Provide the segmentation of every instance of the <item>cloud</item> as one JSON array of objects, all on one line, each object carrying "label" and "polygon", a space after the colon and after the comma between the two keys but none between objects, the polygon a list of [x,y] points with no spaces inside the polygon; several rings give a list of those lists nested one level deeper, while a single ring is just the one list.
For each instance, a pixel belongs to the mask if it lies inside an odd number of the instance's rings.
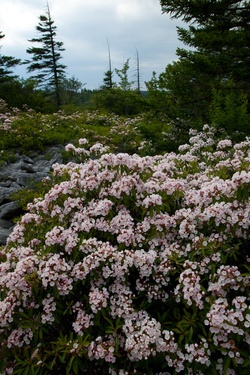
[{"label": "cloud", "polygon": [[[113,67],[120,68],[129,57],[132,74],[135,67],[136,48],[138,50],[141,64],[142,81],[149,80],[154,70],[160,73],[165,69],[166,65],[176,59],[175,53],[176,47],[180,45],[177,38],[176,28],[177,22],[171,21],[168,15],[162,15],[160,3],[156,0],[49,0],[51,15],[57,27],[57,36],[59,40],[64,42],[65,51],[63,55],[63,61],[68,67],[68,76],[75,76],[83,82],[87,82],[87,87],[93,89],[101,85],[104,73],[108,68],[108,55],[107,38],[109,42]],[[20,58],[27,59],[26,49],[32,45],[27,40],[37,36],[36,27],[39,15],[45,14],[46,6],[46,0],[1,0],[1,9],[0,20],[1,30],[6,36],[2,42],[3,46],[2,53]]]}]

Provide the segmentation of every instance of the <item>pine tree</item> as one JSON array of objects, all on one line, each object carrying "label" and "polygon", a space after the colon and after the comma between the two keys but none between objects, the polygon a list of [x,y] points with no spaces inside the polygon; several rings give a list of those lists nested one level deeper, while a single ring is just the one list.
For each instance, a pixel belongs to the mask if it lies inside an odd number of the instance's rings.
[{"label": "pine tree", "polygon": [[63,47],[63,42],[56,40],[56,31],[57,27],[55,26],[50,13],[49,5],[47,3],[47,8],[46,15],[40,15],[39,18],[40,21],[36,29],[43,36],[36,38],[29,40],[29,42],[34,43],[38,43],[39,47],[32,47],[27,49],[28,54],[32,55],[32,60],[27,62],[29,65],[27,69],[30,72],[36,71],[38,72],[35,76],[31,77],[36,80],[39,85],[46,87],[55,97],[55,101],[57,109],[61,104],[61,85],[65,78],[65,72],[66,66],[60,63],[62,57],[61,54],[65,49]]},{"label": "pine tree", "polygon": [[[222,103],[226,103],[228,99],[235,96],[242,96],[249,101],[250,97],[250,2],[245,0],[160,0],[163,13],[170,13],[172,18],[179,18],[187,23],[187,28],[177,27],[179,40],[186,46],[182,48],[178,48],[176,53],[180,60],[168,65],[164,73],[160,75],[158,80],[154,80],[147,85],[153,96],[157,90],[162,93],[161,107],[156,109],[165,113],[176,127],[183,127],[182,123],[188,127],[200,127],[205,123],[211,121],[211,108],[215,93],[219,91]],[[250,132],[250,123],[248,130]]]},{"label": "pine tree", "polygon": [[107,38],[108,54],[108,59],[109,69],[104,74],[104,79],[103,77],[104,86],[103,84],[102,89],[109,89],[109,90],[114,88],[115,87],[115,83],[113,81],[113,73],[112,69],[111,58],[110,47],[108,39]]},{"label": "pine tree", "polygon": [[[0,55],[0,84],[2,84],[9,80],[14,78],[12,68],[21,63],[21,60],[13,57],[11,56],[5,56],[1,54]],[[2,32],[1,30],[0,32],[0,40],[4,38],[5,36]],[[1,50],[1,45],[0,48]]]},{"label": "pine tree", "polygon": [[243,90],[250,95],[250,20],[250,1],[234,0],[160,0],[163,12],[170,13],[173,18],[182,18],[185,22],[189,23],[189,29],[178,28],[178,33],[180,41],[191,48],[191,50],[181,49],[177,49],[177,54],[180,58],[185,59],[196,65],[199,71],[210,71],[210,75],[216,77],[220,80],[233,80],[238,88]]}]

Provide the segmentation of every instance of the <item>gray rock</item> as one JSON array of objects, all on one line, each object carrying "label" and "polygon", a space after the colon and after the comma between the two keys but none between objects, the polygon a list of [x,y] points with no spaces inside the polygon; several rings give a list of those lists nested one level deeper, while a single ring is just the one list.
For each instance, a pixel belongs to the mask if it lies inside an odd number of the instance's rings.
[{"label": "gray rock", "polygon": [[6,229],[10,229],[13,225],[14,224],[10,223],[10,221],[2,219],[0,219],[0,228]]},{"label": "gray rock", "polygon": [[33,168],[35,172],[39,172],[48,173],[51,171],[51,166],[52,166],[50,161],[42,160],[38,160],[35,164]]},{"label": "gray rock", "polygon": [[2,245],[6,244],[7,239],[11,233],[12,230],[11,229],[7,229],[3,228],[0,227],[0,245]]},{"label": "gray rock", "polygon": [[4,204],[2,203],[6,202],[6,198],[9,197],[9,191],[10,189],[8,187],[0,186],[0,204]]},{"label": "gray rock", "polygon": [[26,163],[30,164],[34,164],[33,158],[32,160],[30,157],[23,155],[22,158],[22,160]]},{"label": "gray rock", "polygon": [[[8,180],[9,182],[9,177],[6,173],[2,172],[0,172],[0,183],[1,185],[7,182]],[[1,169],[3,170],[4,167],[2,165]]]},{"label": "gray rock", "polygon": [[49,147],[43,152],[39,151],[38,152],[34,151],[28,156],[18,153],[15,154],[15,161],[11,163],[4,162],[0,168],[0,244],[4,244],[12,230],[14,218],[20,216],[23,212],[21,208],[19,207],[18,202],[11,201],[11,195],[23,188],[29,187],[47,177],[52,171],[53,164],[58,163],[63,163],[63,160],[61,152],[65,147],[61,145]]},{"label": "gray rock", "polygon": [[23,173],[21,172],[17,174],[17,181],[16,179],[17,184],[21,186],[22,187],[28,186],[32,182],[34,181],[33,173],[31,176],[30,173]]},{"label": "gray rock", "polygon": [[5,181],[0,181],[0,186],[3,187],[10,187],[13,182],[14,181],[12,181],[9,179]]},{"label": "gray rock", "polygon": [[20,185],[19,185],[15,183],[15,184],[8,186],[10,187],[5,187],[0,185],[0,205],[4,204],[7,201],[9,201],[11,194],[15,193],[20,189]]},{"label": "gray rock", "polygon": [[20,215],[22,211],[17,201],[13,201],[15,202],[11,202],[1,205],[0,210],[0,219],[9,220],[10,220],[14,217],[16,217]]},{"label": "gray rock", "polygon": [[28,173],[35,173],[35,172],[32,165],[22,161],[20,164],[20,168]]}]

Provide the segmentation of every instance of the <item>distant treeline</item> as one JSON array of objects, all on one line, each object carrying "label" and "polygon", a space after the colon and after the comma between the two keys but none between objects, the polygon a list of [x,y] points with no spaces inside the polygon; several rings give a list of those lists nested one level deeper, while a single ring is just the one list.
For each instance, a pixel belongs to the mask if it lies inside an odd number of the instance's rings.
[{"label": "distant treeline", "polygon": [[[110,49],[108,40],[108,49],[109,65],[108,70],[104,72],[103,81],[97,90],[89,90],[76,77],[66,78],[66,67],[62,62],[63,42],[56,39],[56,27],[52,19],[48,4],[45,16],[41,15],[36,29],[40,37],[28,40],[33,44],[27,51],[31,60],[22,61],[15,57],[0,55],[0,98],[4,99],[9,106],[21,108],[25,105],[38,111],[48,113],[61,109],[72,111],[88,108],[99,109],[123,115],[134,115],[146,111],[172,125],[176,134],[186,132],[191,128],[201,129],[204,123],[209,123],[218,128],[222,127],[239,138],[250,133],[249,107],[250,87],[250,24],[250,1],[222,0],[214,2],[205,0],[185,2],[178,0],[161,0],[162,13],[170,13],[172,18],[180,18],[187,24],[187,28],[177,27],[178,38],[187,48],[178,48],[176,52],[178,60],[169,65],[159,76],[152,72],[152,79],[146,83],[146,93],[141,91],[139,54],[137,50],[137,65],[135,81],[129,79],[129,60],[128,58],[121,69],[113,69]],[[26,80],[14,75],[13,69],[20,64],[27,64],[27,72],[34,74]],[[5,36],[0,32],[0,40]]]}]

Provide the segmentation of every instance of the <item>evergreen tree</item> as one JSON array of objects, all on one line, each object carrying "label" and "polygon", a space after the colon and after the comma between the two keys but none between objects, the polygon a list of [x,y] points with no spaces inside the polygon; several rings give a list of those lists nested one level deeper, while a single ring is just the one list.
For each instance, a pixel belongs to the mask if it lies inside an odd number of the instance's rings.
[{"label": "evergreen tree", "polygon": [[[0,84],[2,84],[11,79],[14,78],[12,68],[19,64],[20,64],[21,60],[13,57],[11,56],[5,56],[1,54],[0,55]],[[5,36],[2,32],[1,30],[0,32],[0,40],[4,38]],[[3,46],[0,46],[0,50],[1,48]]]},{"label": "evergreen tree", "polygon": [[[185,44],[191,47],[191,52],[184,49],[177,49],[177,55],[194,63],[200,58],[200,55],[205,56],[206,66],[206,72],[209,65],[212,75],[216,74],[219,79],[232,79],[237,85],[237,87],[249,92],[250,88],[250,77],[249,73],[250,67],[250,1],[232,0],[160,0],[163,12],[169,12],[175,18],[181,18],[186,22],[191,23],[188,30],[182,28],[178,28],[179,39]],[[195,48],[199,53],[192,52]]]},{"label": "evergreen tree", "polygon": [[114,88],[113,76],[113,72],[110,70],[109,70],[104,73],[103,83],[104,83],[102,87],[100,88],[105,89],[110,89]]},{"label": "evergreen tree", "polygon": [[108,39],[107,38],[108,52],[108,57],[109,69],[104,74],[104,79],[103,77],[104,86],[103,84],[102,89],[113,89],[115,87],[115,83],[113,81],[113,73],[112,69],[111,58],[110,47]]},{"label": "evergreen tree", "polygon": [[[177,48],[177,55],[180,60],[167,66],[166,71],[159,77],[158,88],[164,91],[170,105],[168,112],[171,118],[176,124],[184,120],[191,126],[196,123],[203,123],[209,121],[210,109],[215,90],[219,91],[220,95],[229,96],[232,89],[240,95],[246,95],[249,101],[250,95],[250,5],[250,1],[228,0],[160,0],[163,13],[169,13],[174,18],[180,18],[188,24],[188,29],[178,28],[179,40],[191,49]],[[156,88],[155,81],[150,85]],[[232,85],[224,84],[233,81]]]},{"label": "evergreen tree", "polygon": [[35,76],[31,77],[37,80],[39,84],[46,87],[55,97],[56,107],[58,108],[61,104],[61,85],[65,78],[65,72],[66,66],[60,63],[62,57],[61,54],[65,49],[63,47],[63,42],[56,41],[56,31],[57,27],[55,26],[50,13],[49,5],[47,3],[47,10],[46,15],[41,15],[39,18],[40,21],[36,29],[42,36],[38,38],[33,38],[28,42],[37,43],[41,46],[37,47],[32,47],[27,49],[28,54],[32,55],[32,60],[27,62],[29,65],[27,69],[28,72],[39,71]]}]

